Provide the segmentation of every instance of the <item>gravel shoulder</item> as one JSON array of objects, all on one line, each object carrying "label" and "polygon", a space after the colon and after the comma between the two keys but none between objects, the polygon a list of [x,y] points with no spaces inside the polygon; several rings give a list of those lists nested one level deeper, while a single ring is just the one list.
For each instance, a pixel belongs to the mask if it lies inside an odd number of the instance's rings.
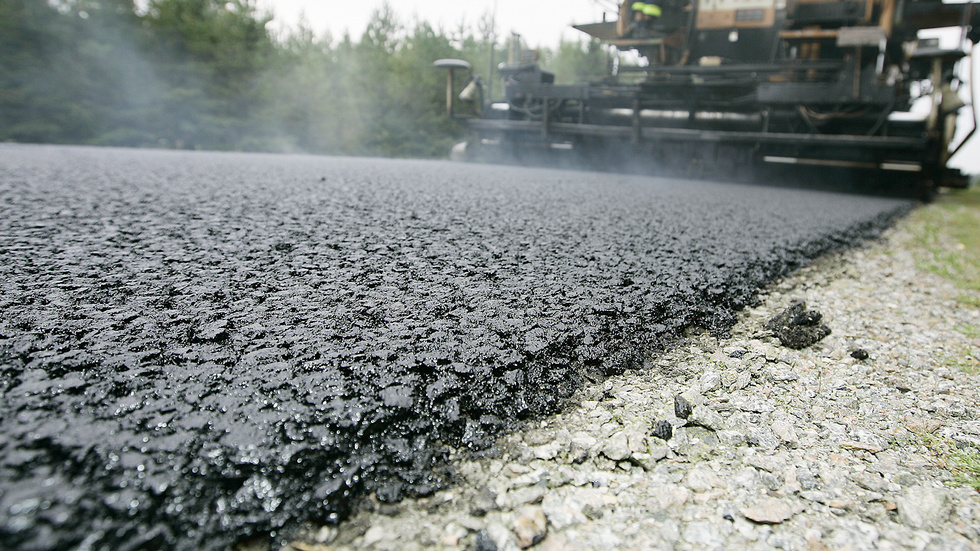
[{"label": "gravel shoulder", "polygon": [[[978,458],[980,423],[977,414],[980,380],[975,373],[980,334],[977,294],[923,269],[916,254],[917,225],[928,206],[911,215],[870,245],[824,258],[763,291],[760,306],[744,311],[729,340],[694,334],[670,353],[647,359],[645,367],[580,391],[565,411],[500,440],[494,452],[480,459],[458,455],[457,486],[427,497],[389,505],[368,499],[351,519],[337,527],[312,527],[283,548],[304,551],[368,549],[580,550],[585,549],[980,549],[980,495],[970,484],[969,465]],[[762,326],[794,300],[805,300],[809,309],[820,311],[833,334],[813,346],[799,351],[785,348]],[[683,396],[694,409],[686,420],[675,414],[675,396]],[[661,420],[669,423],[672,435],[667,441],[652,435]],[[954,249],[964,246],[953,240],[942,245]]]}]

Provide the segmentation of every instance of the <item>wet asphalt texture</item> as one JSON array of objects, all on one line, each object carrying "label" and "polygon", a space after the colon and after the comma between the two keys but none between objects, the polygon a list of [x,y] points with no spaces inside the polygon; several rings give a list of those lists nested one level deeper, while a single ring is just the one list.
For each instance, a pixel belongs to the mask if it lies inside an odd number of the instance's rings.
[{"label": "wet asphalt texture", "polygon": [[374,492],[382,502],[425,493],[452,482],[449,447],[486,451],[496,436],[530,418],[555,411],[582,384],[631,368],[643,368],[653,354],[694,326],[723,334],[760,286],[822,253],[874,235],[912,205],[905,201],[795,190],[599,174],[431,162],[0,145],[0,549],[222,549],[249,534],[288,530],[298,522],[342,520],[359,498]]}]

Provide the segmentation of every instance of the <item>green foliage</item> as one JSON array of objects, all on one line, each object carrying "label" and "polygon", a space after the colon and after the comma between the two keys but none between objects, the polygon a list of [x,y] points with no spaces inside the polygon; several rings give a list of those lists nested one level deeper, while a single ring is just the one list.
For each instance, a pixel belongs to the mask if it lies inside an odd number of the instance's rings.
[{"label": "green foliage", "polygon": [[605,50],[600,42],[594,39],[583,41],[569,41],[562,39],[556,52],[546,52],[544,57],[547,65],[555,74],[556,83],[563,84],[571,84],[592,81],[603,78],[609,74],[612,61],[610,54]]},{"label": "green foliage", "polygon": [[[483,16],[474,32],[463,25],[448,34],[420,20],[406,26],[387,3],[378,8],[360,39],[320,37],[303,23],[279,38],[268,32],[269,16],[259,11],[255,0],[0,0],[0,141],[95,144],[121,146],[280,151],[407,157],[442,157],[465,130],[445,117],[444,73],[431,67],[434,60],[447,57],[467,59],[488,82],[492,31],[489,15]],[[594,42],[563,42],[555,53],[543,56],[564,81],[589,79],[604,74],[609,56]],[[498,44],[494,61],[505,61],[505,49]]]}]

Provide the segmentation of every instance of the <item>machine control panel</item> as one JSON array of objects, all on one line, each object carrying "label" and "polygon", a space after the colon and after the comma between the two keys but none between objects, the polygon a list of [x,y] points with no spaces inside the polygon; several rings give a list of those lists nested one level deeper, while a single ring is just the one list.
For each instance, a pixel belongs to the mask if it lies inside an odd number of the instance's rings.
[{"label": "machine control panel", "polygon": [[774,25],[776,10],[785,6],[785,0],[698,0],[698,10],[696,28],[702,30],[734,29],[745,28],[766,28]]}]

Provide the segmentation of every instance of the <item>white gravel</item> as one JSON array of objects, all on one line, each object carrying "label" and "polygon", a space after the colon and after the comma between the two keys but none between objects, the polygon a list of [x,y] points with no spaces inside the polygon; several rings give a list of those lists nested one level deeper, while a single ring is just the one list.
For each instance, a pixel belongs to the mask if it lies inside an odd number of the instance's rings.
[{"label": "white gravel", "polygon": [[[458,457],[459,485],[430,497],[390,506],[368,506],[338,528],[316,528],[290,546],[301,551],[364,549],[402,550],[421,549],[512,550],[529,546],[540,550],[687,549],[980,549],[980,493],[956,484],[942,446],[970,448],[980,443],[980,419],[977,414],[980,379],[958,369],[950,359],[977,351],[980,323],[979,311],[956,300],[966,292],[916,267],[905,221],[871,246],[824,259],[766,290],[762,305],[744,313],[730,340],[696,335],[678,349],[649,361],[646,369],[616,377],[580,393],[567,411],[501,440],[498,456],[476,460]],[[820,311],[833,334],[801,352],[784,348],[761,326],[795,299],[806,299],[808,308]],[[695,406],[687,422],[674,416],[674,396],[683,395]],[[668,442],[650,435],[658,420],[670,421],[674,435]],[[871,355],[862,362],[850,356],[858,348]]]}]

